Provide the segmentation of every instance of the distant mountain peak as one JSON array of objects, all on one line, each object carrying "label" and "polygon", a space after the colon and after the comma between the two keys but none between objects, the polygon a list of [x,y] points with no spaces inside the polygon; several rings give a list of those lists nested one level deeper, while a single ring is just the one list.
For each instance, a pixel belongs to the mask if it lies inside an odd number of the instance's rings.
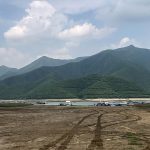
[{"label": "distant mountain peak", "polygon": [[4,66],[6,65],[1,65],[0,67],[3,68],[10,68],[6,66]]},{"label": "distant mountain peak", "polygon": [[137,48],[135,46],[131,44],[132,45],[127,46],[130,48]]},{"label": "distant mountain peak", "polygon": [[46,56],[42,56],[36,60],[61,60],[59,61],[64,60],[68,60],[66,59],[61,59],[53,58]]},{"label": "distant mountain peak", "polygon": [[40,61],[45,62],[52,61],[56,61],[58,60],[47,56],[43,56],[39,57],[36,61],[35,59],[35,62]]},{"label": "distant mountain peak", "polygon": [[46,56],[42,56],[37,59],[50,59],[50,58]]},{"label": "distant mountain peak", "polygon": [[129,46],[117,48],[118,49],[113,49],[116,51],[127,51],[136,50],[140,48],[133,46],[135,45],[129,45]]},{"label": "distant mountain peak", "polygon": [[48,58],[50,57],[44,56],[39,57],[42,58]]},{"label": "distant mountain peak", "polygon": [[13,68],[3,65],[1,65],[0,68],[3,69],[15,69],[17,68]]},{"label": "distant mountain peak", "polygon": [[0,68],[0,77],[4,75],[9,72],[13,72],[17,70],[16,68],[11,68],[4,65],[1,65]]}]

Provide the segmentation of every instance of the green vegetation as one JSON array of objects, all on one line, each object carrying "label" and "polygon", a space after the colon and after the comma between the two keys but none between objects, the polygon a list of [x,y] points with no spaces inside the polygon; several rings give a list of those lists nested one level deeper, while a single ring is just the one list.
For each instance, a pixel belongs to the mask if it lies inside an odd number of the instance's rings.
[{"label": "green vegetation", "polygon": [[140,105],[135,105],[135,107],[139,109],[143,109],[149,111],[150,113],[150,104],[138,104]]},{"label": "green vegetation", "polygon": [[33,98],[40,99],[45,98],[43,99],[50,98],[122,98],[127,97],[125,98],[132,97],[145,97],[145,91],[140,88],[133,83],[124,80],[119,78],[95,75],[85,77],[76,79],[64,80],[60,80],[52,79],[52,76],[46,78],[48,79],[44,80],[37,80],[39,81],[32,79],[33,80],[28,79],[28,82],[17,82],[15,86],[14,84],[9,82],[9,84],[0,86],[1,89],[5,89],[0,91],[0,97],[4,99],[10,99],[8,98],[19,99],[28,99]]},{"label": "green vegetation", "polygon": [[32,71],[24,74],[8,78],[0,82],[0,99],[8,99],[41,98],[104,98],[114,98],[143,97],[150,97],[150,51],[146,49],[137,48],[133,46],[127,46],[129,47],[122,48],[115,50],[107,50],[99,53],[90,57],[85,58],[80,61],[72,62],[64,65],[52,67],[42,67],[38,69],[34,70],[34,66],[39,66],[43,62],[38,60],[33,63],[29,66]]},{"label": "green vegetation", "polygon": [[20,69],[16,69],[10,68],[3,66],[0,67],[0,80],[6,79],[6,78],[14,76],[23,74],[34,70],[42,67],[48,66],[50,67],[51,65],[51,67],[64,65],[68,63],[74,62],[78,62],[85,59],[86,58],[88,57],[81,57],[74,59],[65,60],[55,59],[44,56],[43,56],[29,64],[30,65],[27,65],[24,67]]},{"label": "green vegetation", "polygon": [[141,143],[141,139],[137,137],[137,135],[133,133],[129,132],[124,136],[124,137],[128,139],[128,144],[131,145],[144,145]]},{"label": "green vegetation", "polygon": [[18,70],[15,68],[11,68],[4,66],[0,66],[0,77],[8,73],[12,73],[16,71]]},{"label": "green vegetation", "polygon": [[0,107],[6,108],[9,107],[23,107],[32,105],[32,104],[18,103],[0,103]]}]

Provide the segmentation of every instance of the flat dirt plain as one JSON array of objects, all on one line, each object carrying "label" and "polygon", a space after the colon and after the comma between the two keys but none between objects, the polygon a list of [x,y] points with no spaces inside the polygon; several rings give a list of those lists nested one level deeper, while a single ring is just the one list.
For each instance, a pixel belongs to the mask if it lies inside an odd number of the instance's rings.
[{"label": "flat dirt plain", "polygon": [[141,109],[134,107],[61,107],[39,106],[28,106],[30,107],[16,108],[0,108],[0,150],[150,150],[150,109]]}]

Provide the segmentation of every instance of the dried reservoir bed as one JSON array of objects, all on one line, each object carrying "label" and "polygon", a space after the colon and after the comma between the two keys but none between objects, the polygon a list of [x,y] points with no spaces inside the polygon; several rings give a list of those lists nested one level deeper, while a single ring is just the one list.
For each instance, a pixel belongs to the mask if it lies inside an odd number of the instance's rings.
[{"label": "dried reservoir bed", "polygon": [[149,109],[141,109],[133,107],[61,107],[39,106],[27,106],[29,107],[5,108],[0,108],[0,150],[150,150],[150,113]]}]

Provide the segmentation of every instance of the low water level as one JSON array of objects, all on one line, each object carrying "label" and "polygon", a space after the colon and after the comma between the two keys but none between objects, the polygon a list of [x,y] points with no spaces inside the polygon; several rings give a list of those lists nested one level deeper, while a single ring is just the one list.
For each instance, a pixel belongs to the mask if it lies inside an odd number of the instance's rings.
[{"label": "low water level", "polygon": [[99,102],[73,102],[69,103],[63,102],[47,102],[46,105],[53,106],[67,105],[78,106],[94,106]]}]

